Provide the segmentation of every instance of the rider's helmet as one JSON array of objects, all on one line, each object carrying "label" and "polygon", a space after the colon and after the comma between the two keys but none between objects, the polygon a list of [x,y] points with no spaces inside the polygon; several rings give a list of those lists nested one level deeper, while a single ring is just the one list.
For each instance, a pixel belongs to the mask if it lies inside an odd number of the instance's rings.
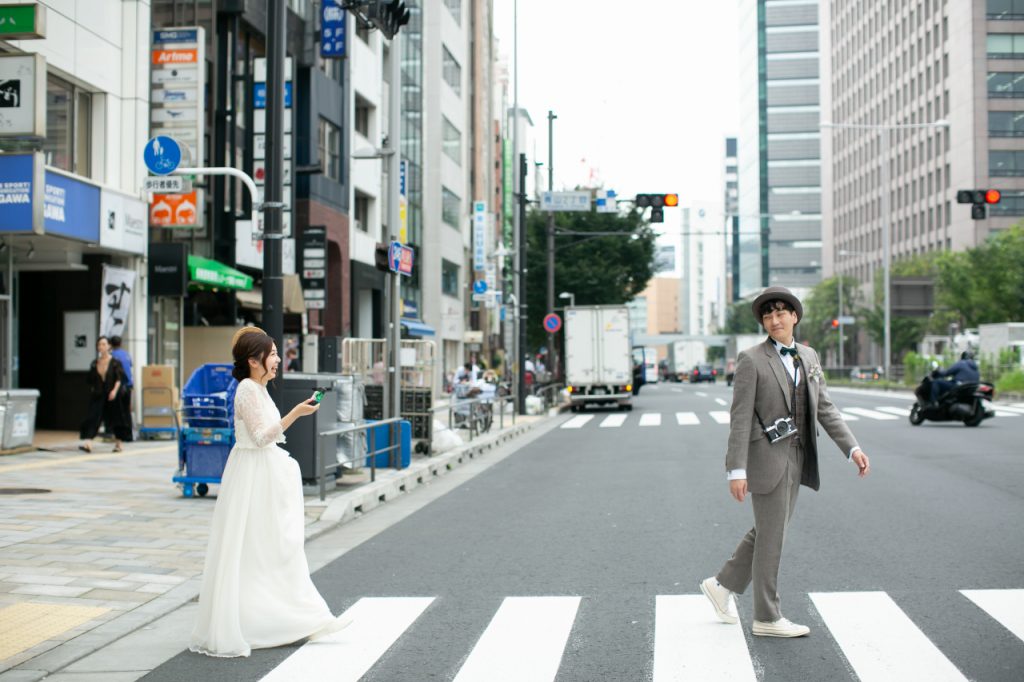
[{"label": "rider's helmet", "polygon": [[962,360],[973,360],[973,354],[971,351],[967,350],[967,351],[962,352],[961,356],[960,356]]}]

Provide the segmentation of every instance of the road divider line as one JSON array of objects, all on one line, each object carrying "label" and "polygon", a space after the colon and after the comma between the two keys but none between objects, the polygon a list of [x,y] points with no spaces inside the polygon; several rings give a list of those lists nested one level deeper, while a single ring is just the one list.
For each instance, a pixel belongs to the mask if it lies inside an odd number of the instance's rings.
[{"label": "road divider line", "polygon": [[662,421],[661,413],[646,413],[641,415],[639,426],[643,427],[648,426],[660,426]]},{"label": "road divider line", "polygon": [[509,597],[505,599],[461,668],[454,682],[511,682],[524,680],[543,682],[555,679],[577,612],[581,597],[564,596],[560,597]]},{"label": "road divider line", "polygon": [[700,421],[695,412],[677,412],[676,417],[678,424],[682,426],[693,425],[699,425]]},{"label": "road divider line", "polygon": [[577,415],[562,424],[560,428],[565,429],[577,429],[581,428],[591,420],[593,419],[593,415]]},{"label": "road divider line", "polygon": [[343,630],[317,641],[306,643],[263,678],[261,682],[293,682],[301,680],[323,679],[325,674],[334,682],[357,682],[413,623],[435,599],[429,598],[362,598],[343,614],[353,618],[353,623]]},{"label": "road divider line", "polygon": [[932,682],[966,682],[966,678],[941,652],[885,592],[848,592],[844,593],[811,593],[810,597],[822,618],[861,682],[888,682],[892,680],[928,680]]},{"label": "road divider line", "polygon": [[730,422],[730,413],[727,411],[710,411],[709,413],[712,418],[716,423],[728,425]]},{"label": "road divider line", "polygon": [[656,599],[656,607],[653,682],[672,682],[691,680],[733,682],[755,682],[756,677],[741,624],[726,625],[714,618],[711,606],[703,595],[658,595]]},{"label": "road divider line", "polygon": [[859,416],[882,421],[889,420],[894,420],[898,419],[896,416],[882,412],[865,408],[855,407],[846,407],[843,412],[851,413]]},{"label": "road divider line", "polygon": [[1024,641],[1024,589],[990,589],[988,590],[961,590],[960,592],[1016,636]]},{"label": "road divider line", "polygon": [[627,416],[623,414],[613,414],[608,416],[601,422],[600,427],[603,428],[614,428],[621,427],[626,420]]}]

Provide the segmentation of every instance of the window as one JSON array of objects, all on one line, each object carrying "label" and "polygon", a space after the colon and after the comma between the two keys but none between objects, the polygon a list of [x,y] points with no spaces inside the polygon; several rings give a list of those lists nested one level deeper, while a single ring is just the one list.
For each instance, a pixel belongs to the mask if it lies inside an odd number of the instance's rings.
[{"label": "window", "polygon": [[445,5],[456,22],[457,23],[461,24],[461,0],[444,0]]},{"label": "window", "polygon": [[443,77],[445,81],[457,95],[461,95],[461,67],[447,48],[442,45],[443,55]]},{"label": "window", "polygon": [[1024,151],[989,151],[989,174],[993,177],[1017,177],[1024,176]]},{"label": "window", "polygon": [[1024,137],[1024,112],[1012,111],[1014,112],[994,112],[989,112],[988,118],[989,120],[989,135],[992,137]]},{"label": "window", "polygon": [[43,148],[47,164],[63,170],[87,177],[91,176],[91,120],[92,98],[90,94],[55,76],[48,74],[46,98],[47,135]]},{"label": "window", "polygon": [[442,220],[451,227],[459,229],[459,218],[461,207],[461,200],[459,196],[452,192],[446,187],[442,187]]},{"label": "window", "polygon": [[339,128],[327,120],[321,117],[319,121],[318,136],[318,147],[320,155],[320,164],[323,175],[335,181],[340,181],[340,150],[341,138]]},{"label": "window", "polygon": [[354,126],[355,131],[369,140],[371,137],[370,127],[374,108],[369,102],[356,94],[355,103]]},{"label": "window", "polygon": [[987,37],[987,57],[991,59],[1011,59],[1024,58],[1024,34],[998,33],[990,33]]},{"label": "window", "polygon": [[1024,216],[1024,192],[1020,191],[1003,191],[1000,202],[989,206],[990,215],[994,217],[997,216]]},{"label": "window", "polygon": [[453,160],[456,164],[461,165],[461,133],[446,117],[442,116],[443,124],[443,150],[446,155]]},{"label": "window", "polygon": [[988,98],[1024,98],[1024,72],[989,72],[987,75]]},{"label": "window", "polygon": [[1024,19],[1024,0],[987,0],[986,18],[990,20],[1015,20]]},{"label": "window", "polygon": [[442,258],[442,292],[447,295],[454,297],[459,297],[459,266]]},{"label": "window", "polygon": [[356,223],[355,227],[361,231],[365,232],[369,232],[369,226],[370,206],[372,199],[369,195],[356,191],[355,195],[354,216]]}]

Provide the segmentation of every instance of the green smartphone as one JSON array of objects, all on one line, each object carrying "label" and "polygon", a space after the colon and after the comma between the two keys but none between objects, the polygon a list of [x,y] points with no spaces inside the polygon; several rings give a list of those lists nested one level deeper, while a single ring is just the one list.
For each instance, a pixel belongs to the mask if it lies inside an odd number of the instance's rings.
[{"label": "green smartphone", "polygon": [[319,404],[324,396],[328,389],[326,388],[319,388],[318,386],[315,390],[312,400],[313,404]]}]

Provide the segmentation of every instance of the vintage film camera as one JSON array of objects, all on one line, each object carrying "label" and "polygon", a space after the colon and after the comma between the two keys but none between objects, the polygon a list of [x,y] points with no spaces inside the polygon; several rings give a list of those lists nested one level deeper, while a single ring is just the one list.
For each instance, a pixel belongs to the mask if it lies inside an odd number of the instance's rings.
[{"label": "vintage film camera", "polygon": [[792,417],[782,417],[775,420],[773,424],[763,428],[764,432],[773,444],[779,441],[794,435],[798,432]]}]

